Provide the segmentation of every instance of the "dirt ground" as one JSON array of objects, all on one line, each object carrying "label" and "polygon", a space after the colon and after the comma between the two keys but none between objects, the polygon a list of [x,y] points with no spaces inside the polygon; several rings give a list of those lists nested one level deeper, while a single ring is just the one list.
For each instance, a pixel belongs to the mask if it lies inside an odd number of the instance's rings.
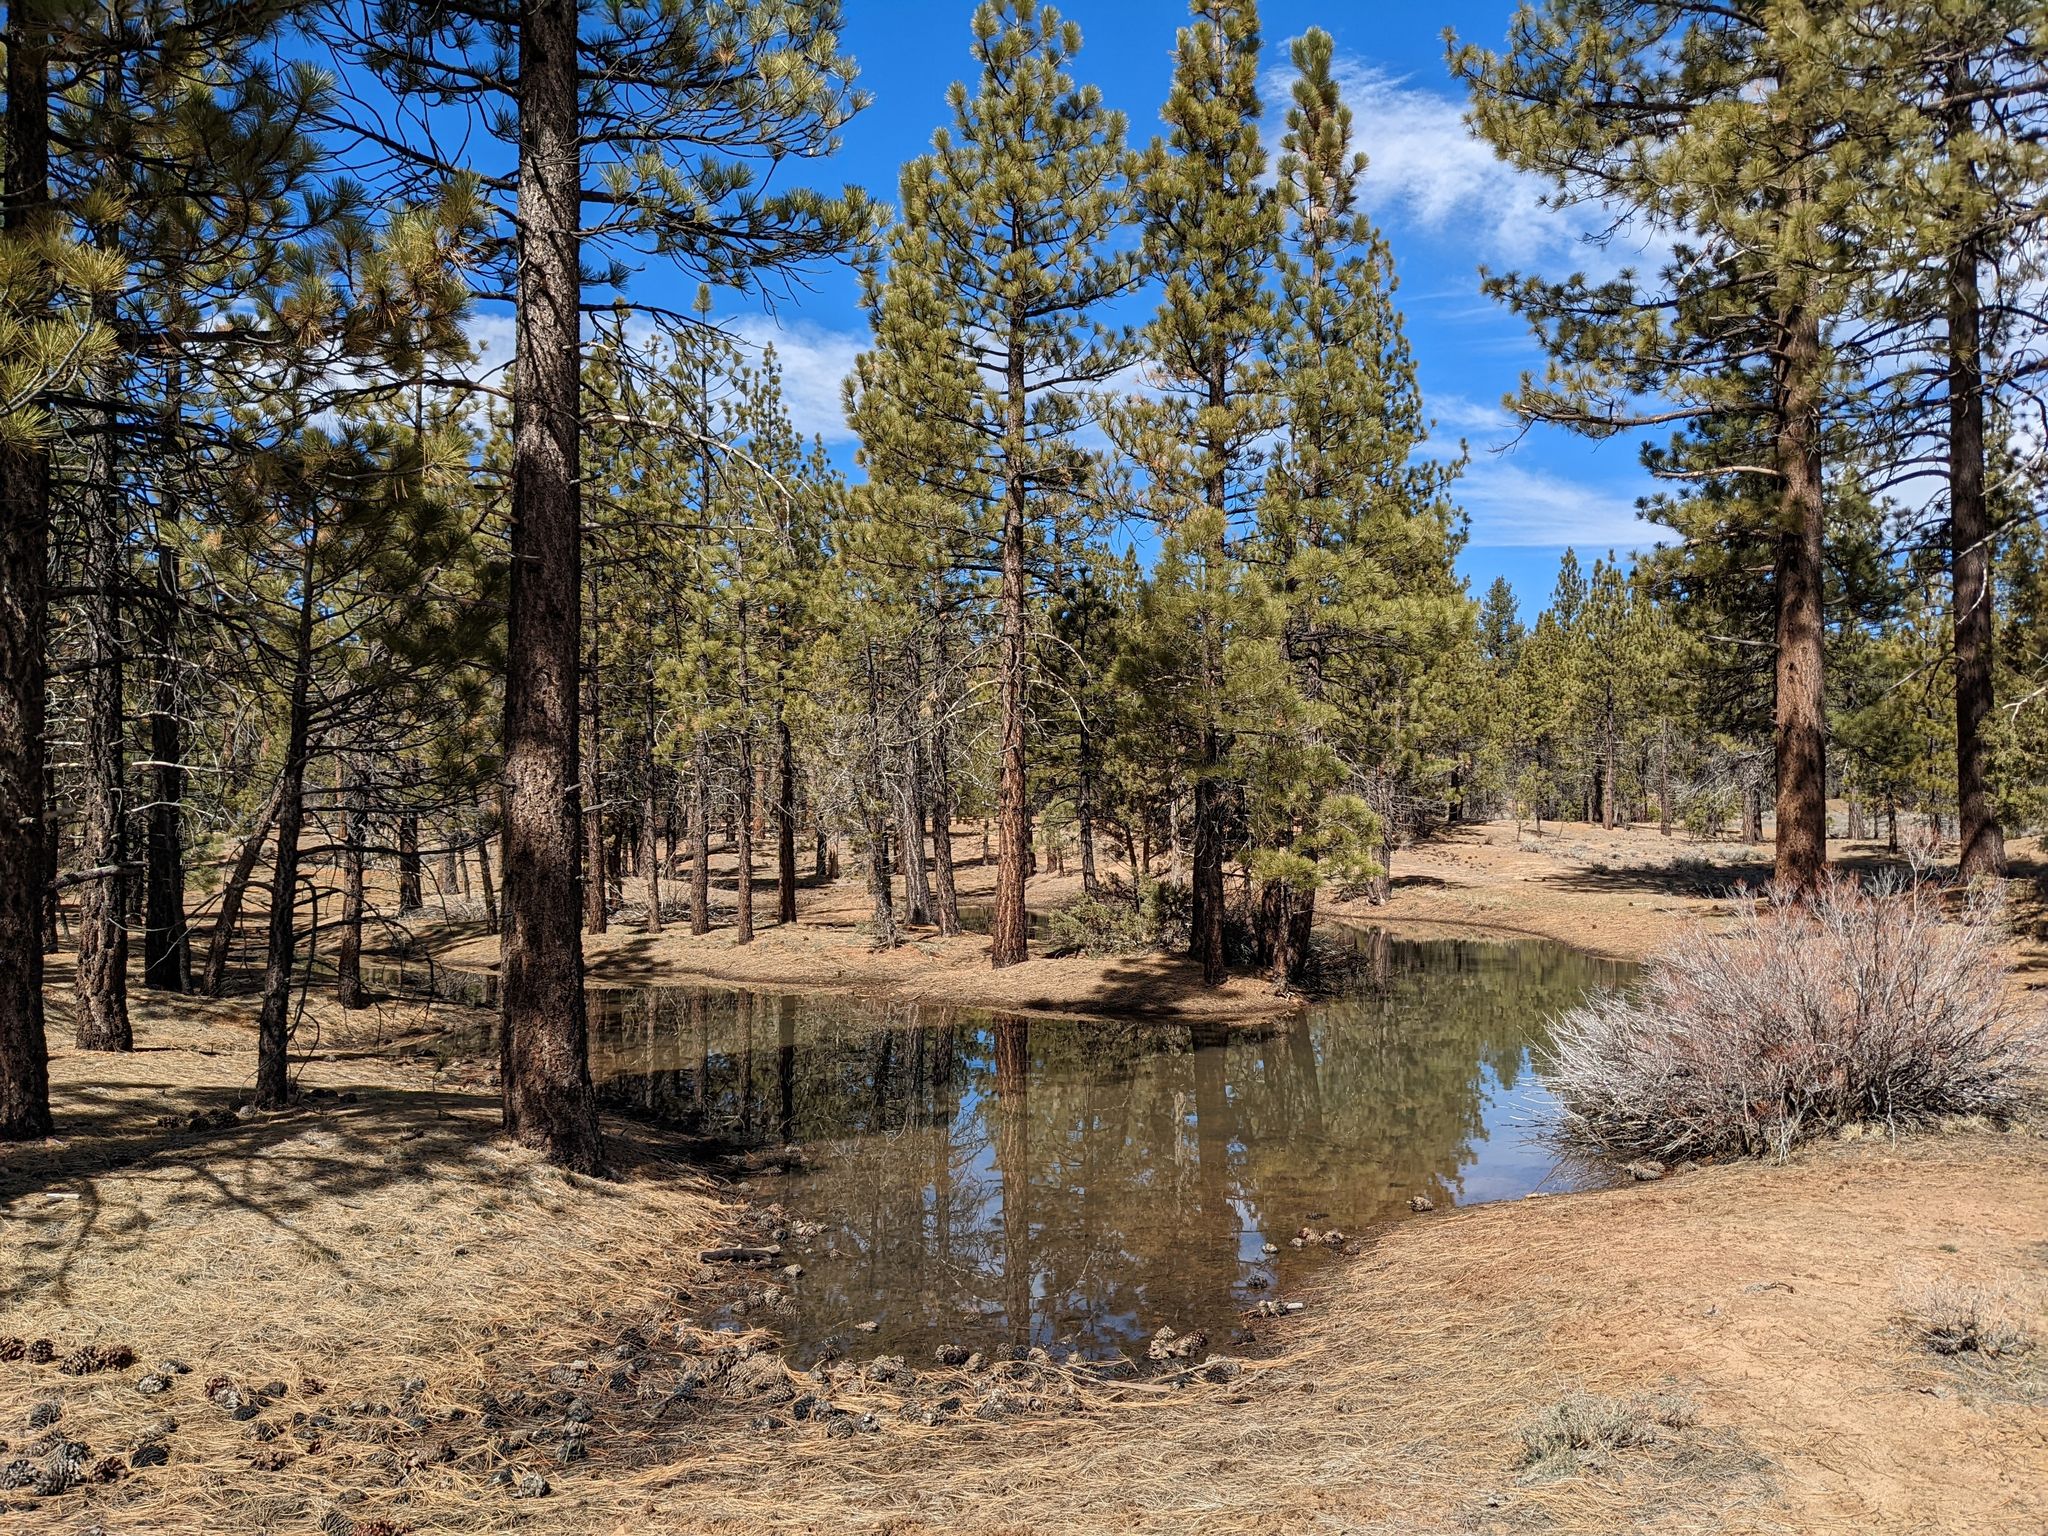
[{"label": "dirt ground", "polygon": [[[627,895],[642,904],[583,941],[590,980],[604,985],[711,982],[765,989],[839,990],[1008,1011],[1173,1020],[1223,1020],[1268,1016],[1294,1006],[1262,978],[1235,976],[1214,989],[1203,985],[1199,966],[1178,955],[1146,954],[1106,957],[1034,958],[998,972],[988,965],[988,938],[972,933],[943,938],[932,926],[906,928],[901,946],[878,950],[866,928],[872,901],[859,878],[800,885],[796,924],[775,924],[773,879],[765,864],[755,879],[756,937],[747,947],[734,942],[730,915],[736,904],[736,863],[729,854],[713,853],[714,907],[720,922],[709,934],[692,935],[686,919],[666,921],[660,934],[647,933],[638,914],[646,909],[637,881],[627,881]],[[489,969],[497,963],[498,941],[474,922],[421,926],[423,946],[454,968]],[[964,905],[986,904],[992,898],[995,870],[979,861],[979,835],[956,835],[958,892]],[[1030,883],[1026,903],[1040,913],[1081,892],[1079,875],[1039,877]],[[665,891],[664,907],[681,892]]]},{"label": "dirt ground", "polygon": [[[57,1493],[0,1487],[0,1532],[565,1532],[942,1532],[1769,1533],[1994,1533],[2048,1530],[2048,1140],[2044,1124],[1832,1142],[1779,1165],[1716,1166],[1626,1188],[1429,1214],[1377,1235],[1285,1317],[1253,1320],[1236,1362],[1107,1381],[1035,1361],[802,1372],[750,1339],[711,1341],[696,1321],[733,1279],[699,1252],[772,1234],[772,1182],[706,1160],[705,1150],[608,1121],[618,1182],[573,1179],[492,1138],[496,1110],[477,1061],[490,1021],[472,1009],[391,1001],[352,1017],[312,1000],[302,1104],[278,1116],[236,1116],[253,1074],[253,999],[197,1003],[136,991],[137,1052],[97,1057],[69,1049],[67,972],[50,983],[57,1142],[0,1150],[0,1482],[77,1444],[85,1484]],[[1491,825],[1401,855],[1392,902],[1358,915],[1407,932],[1538,933],[1633,957],[1681,936],[1746,854],[1574,827],[1541,842]],[[858,889],[811,892],[790,982],[859,964]],[[594,947],[599,975],[668,974],[671,951],[635,952],[629,928]],[[1961,1312],[2009,1347],[1942,1355],[1923,1331]],[[963,957],[907,962],[903,985],[932,986],[971,964],[980,940],[956,940]],[[708,976],[719,938],[658,940],[704,947],[689,973]],[[1034,906],[1057,899],[1059,876],[1034,884]],[[1559,1413],[1598,1432],[1560,1436]],[[151,1444],[166,1464],[129,1466]]]}]

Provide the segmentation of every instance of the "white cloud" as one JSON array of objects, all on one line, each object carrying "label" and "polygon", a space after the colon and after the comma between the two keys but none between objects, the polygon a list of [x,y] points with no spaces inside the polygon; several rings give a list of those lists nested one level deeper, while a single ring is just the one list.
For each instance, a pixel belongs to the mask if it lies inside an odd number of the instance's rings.
[{"label": "white cloud", "polygon": [[[815,434],[831,445],[853,439],[842,408],[841,384],[867,341],[865,334],[841,332],[800,318],[784,320],[764,314],[720,316],[716,322],[744,348],[756,354],[765,346],[773,345],[782,368],[784,398],[794,427],[807,438]],[[466,333],[480,354],[464,371],[467,378],[492,387],[503,387],[505,371],[513,360],[515,336],[513,314],[508,309],[475,311],[466,324]],[[658,329],[650,318],[635,313],[626,323],[629,343],[645,347]],[[479,397],[475,412],[480,423],[490,404],[488,397]]]},{"label": "white cloud", "polygon": [[[1352,111],[1355,139],[1369,161],[1362,191],[1366,209],[1382,223],[1404,220],[1433,235],[1453,235],[1489,265],[1532,266],[1608,277],[1624,266],[1654,263],[1662,241],[1623,233],[1603,247],[1586,239],[1609,222],[1599,209],[1549,207],[1543,200],[1547,183],[1500,160],[1464,123],[1462,99],[1415,86],[1367,62],[1340,60],[1336,70],[1339,87]],[[1284,101],[1286,85],[1272,93]]]},{"label": "white cloud", "polygon": [[1470,515],[1470,543],[1475,547],[1491,548],[1571,545],[1588,554],[1644,549],[1657,542],[1662,531],[1639,517],[1629,496],[1524,466],[1484,457],[1475,459],[1451,493]]},{"label": "white cloud", "polygon": [[1425,395],[1426,412],[1435,425],[1430,444],[1446,454],[1454,452],[1457,438],[1468,439],[1474,451],[1499,447],[1509,442],[1520,429],[1517,420],[1500,404],[1479,401],[1453,392],[1434,392]]},{"label": "white cloud", "polygon": [[867,341],[866,335],[838,331],[801,319],[784,321],[767,315],[726,316],[718,323],[752,349],[773,344],[783,372],[783,395],[793,424],[803,436],[818,435],[829,445],[851,441],[854,434],[845,419],[841,386]]}]

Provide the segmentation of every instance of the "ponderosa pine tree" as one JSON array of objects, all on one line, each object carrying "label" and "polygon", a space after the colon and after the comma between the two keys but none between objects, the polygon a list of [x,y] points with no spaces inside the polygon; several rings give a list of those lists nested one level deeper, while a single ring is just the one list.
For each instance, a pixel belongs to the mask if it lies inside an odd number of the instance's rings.
[{"label": "ponderosa pine tree", "polygon": [[1844,61],[1858,88],[1853,130],[1869,145],[1870,172],[1848,185],[1868,247],[1870,299],[1884,347],[1875,374],[1877,418],[1865,432],[1889,490],[1915,478],[1939,479],[1945,492],[1925,536],[1946,546],[1951,611],[1955,778],[1960,869],[1966,878],[2001,872],[2005,845],[1995,803],[1996,602],[1992,576],[2001,529],[1992,516],[1987,422],[2000,400],[2042,405],[2035,365],[2043,321],[2029,295],[2043,275],[2039,244],[2048,156],[2039,125],[2048,100],[2048,49],[2034,8],[2024,0],[1980,0],[1964,5],[1887,4],[1853,35],[1859,48]]},{"label": "ponderosa pine tree", "polygon": [[1528,380],[1510,404],[1527,419],[1556,422],[1593,436],[1732,414],[1747,421],[1733,461],[1666,463],[1659,472],[1699,475],[1742,473],[1770,480],[1775,496],[1768,533],[1772,562],[1777,880],[1786,891],[1810,892],[1826,872],[1822,420],[1837,362],[1830,349],[1854,274],[1838,257],[1840,81],[1827,68],[1840,19],[1795,2],[1748,14],[1692,0],[1646,8],[1601,0],[1549,0],[1516,13],[1505,53],[1452,46],[1452,68],[1471,86],[1474,128],[1512,162],[1553,182],[1562,201],[1597,203],[1644,233],[1677,239],[1653,282],[1627,272],[1607,283],[1495,277],[1488,288],[1529,318],[1553,359],[1544,381]]},{"label": "ponderosa pine tree", "polygon": [[[708,280],[743,288],[807,259],[839,253],[866,228],[865,200],[800,189],[767,193],[758,184],[753,158],[824,155],[853,109],[852,62],[838,53],[836,0],[796,0],[768,7],[737,0],[652,0],[587,10],[581,0],[526,0],[449,10],[408,0],[382,0],[354,30],[362,55],[397,91],[431,98],[440,111],[467,104],[516,145],[516,206],[502,210],[513,233],[514,265],[493,293],[513,299],[515,339],[509,600],[502,809],[501,1057],[506,1131],[568,1167],[591,1171],[603,1165],[595,1099],[589,1073],[578,898],[582,824],[579,797],[581,330],[587,259],[613,252],[605,278],[623,284],[628,250],[676,259]],[[428,148],[395,146],[415,174],[452,174]],[[477,67],[474,44],[495,50],[496,64]]]},{"label": "ponderosa pine tree", "polygon": [[1268,184],[1258,83],[1260,34],[1253,0],[1193,0],[1194,23],[1179,32],[1174,80],[1162,114],[1171,134],[1147,154],[1140,179],[1146,262],[1164,282],[1163,301],[1141,335],[1151,395],[1128,400],[1118,412],[1114,432],[1146,478],[1145,498],[1162,531],[1162,563],[1153,597],[1152,618],[1183,632],[1153,636],[1146,650],[1161,661],[1186,648],[1186,674],[1159,696],[1185,739],[1194,799],[1191,949],[1212,986],[1226,975],[1224,867],[1240,795],[1229,761],[1240,698],[1266,693],[1275,681],[1264,598],[1248,580],[1234,542],[1247,531],[1260,488],[1264,438],[1280,421],[1268,359],[1278,321],[1268,285],[1278,254],[1281,208]]},{"label": "ponderosa pine tree", "polygon": [[1422,674],[1456,652],[1471,623],[1469,605],[1452,571],[1457,519],[1445,493],[1462,465],[1422,454],[1428,426],[1399,312],[1390,252],[1358,201],[1365,161],[1352,147],[1351,119],[1332,73],[1334,46],[1328,34],[1314,29],[1292,46],[1296,72],[1279,162],[1278,199],[1287,220],[1279,257],[1279,330],[1268,357],[1286,421],[1258,506],[1256,554],[1282,610],[1282,642],[1297,729],[1265,733],[1258,845],[1251,861],[1261,884],[1255,950],[1280,982],[1292,981],[1306,956],[1318,885],[1328,878],[1354,883],[1381,869],[1375,857],[1391,840],[1359,790],[1388,774],[1418,720]]},{"label": "ponderosa pine tree", "polygon": [[[1110,246],[1131,208],[1123,117],[1102,107],[1098,90],[1075,86],[1067,70],[1080,45],[1079,29],[1036,0],[988,0],[974,13],[972,53],[982,72],[974,95],[957,83],[949,93],[954,126],[935,135],[932,152],[906,166],[901,182],[902,220],[888,243],[888,280],[869,287],[876,351],[852,384],[855,418],[871,473],[953,497],[966,490],[963,543],[980,546],[969,558],[994,565],[998,582],[999,708],[998,867],[989,953],[997,968],[1021,962],[1029,952],[1024,897],[1030,819],[1026,727],[1034,534],[1058,507],[1084,506],[1095,492],[1096,467],[1073,438],[1092,410],[1085,392],[1123,367],[1129,352],[1094,319],[1102,306],[1132,286],[1136,265]],[[994,511],[993,527],[982,519],[984,489]]]}]

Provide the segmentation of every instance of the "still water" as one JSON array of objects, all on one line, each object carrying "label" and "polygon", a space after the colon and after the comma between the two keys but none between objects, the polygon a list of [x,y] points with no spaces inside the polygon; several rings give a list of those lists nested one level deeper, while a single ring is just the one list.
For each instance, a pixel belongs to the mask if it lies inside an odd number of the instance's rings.
[{"label": "still water", "polygon": [[1360,932],[1360,973],[1344,994],[1270,1026],[1220,1028],[1066,1021],[831,996],[680,989],[591,992],[593,1064],[607,1108],[748,1147],[802,1146],[802,1168],[757,1182],[757,1197],[781,1202],[796,1229],[779,1261],[804,1267],[788,1287],[795,1306],[767,1320],[802,1357],[824,1345],[929,1358],[935,1345],[1042,1344],[1100,1357],[1138,1346],[1161,1326],[1204,1331],[1220,1347],[1260,1298],[1290,1295],[1332,1258],[1326,1248],[1290,1245],[1301,1226],[1356,1234],[1408,1213],[1411,1197],[1425,1195],[1439,1208],[1573,1186],[1542,1140],[1549,1104],[1529,1065],[1546,1019],[1593,988],[1626,980],[1626,969],[1557,945],[1400,941]]}]

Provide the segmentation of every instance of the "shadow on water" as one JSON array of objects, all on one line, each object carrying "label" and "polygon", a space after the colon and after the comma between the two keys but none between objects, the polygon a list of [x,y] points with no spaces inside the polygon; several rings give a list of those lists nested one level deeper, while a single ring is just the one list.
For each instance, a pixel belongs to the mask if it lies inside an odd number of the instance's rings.
[{"label": "shadow on water", "polygon": [[1595,986],[1624,981],[1628,970],[1557,945],[1398,941],[1364,930],[1355,983],[1297,1016],[1252,1028],[1068,1021],[826,995],[676,988],[591,991],[593,1067],[606,1108],[742,1147],[803,1146],[804,1165],[760,1183],[791,1221],[784,1259],[804,1267],[778,1329],[801,1356],[827,1342],[928,1354],[935,1342],[1066,1345],[1090,1356],[1116,1353],[1166,1325],[1226,1339],[1247,1305],[1309,1278],[1328,1250],[1289,1243],[1303,1225],[1355,1234],[1402,1215],[1418,1193],[1442,1207],[1570,1186],[1540,1139],[1549,1106],[1529,1067],[1545,1019]]}]

